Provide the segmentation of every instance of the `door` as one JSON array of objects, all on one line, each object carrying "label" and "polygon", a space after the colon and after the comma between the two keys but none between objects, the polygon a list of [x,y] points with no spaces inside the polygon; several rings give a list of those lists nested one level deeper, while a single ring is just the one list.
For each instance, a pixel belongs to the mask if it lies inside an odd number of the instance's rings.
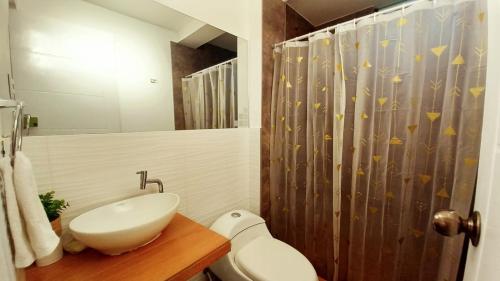
[{"label": "door", "polygon": [[500,259],[500,132],[499,128],[500,112],[500,81],[499,77],[500,67],[500,39],[495,33],[500,25],[500,0],[488,0],[488,64],[482,138],[475,206],[475,210],[482,213],[482,232],[478,247],[469,247],[465,272],[464,281],[490,281],[498,280],[500,273],[499,263]]}]

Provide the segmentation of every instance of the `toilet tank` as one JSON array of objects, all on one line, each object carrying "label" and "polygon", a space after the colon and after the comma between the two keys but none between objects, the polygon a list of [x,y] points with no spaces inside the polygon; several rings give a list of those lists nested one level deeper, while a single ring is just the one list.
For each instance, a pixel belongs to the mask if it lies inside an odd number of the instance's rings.
[{"label": "toilet tank", "polygon": [[[242,232],[260,224],[265,224],[264,219],[248,211],[244,210],[235,210],[227,213],[218,218],[212,225],[210,229],[231,240],[237,235]],[[267,227],[265,231],[259,228],[263,235],[268,234]]]},{"label": "toilet tank", "polygon": [[225,256],[209,267],[213,272],[224,280],[233,280],[237,281],[241,280],[250,281],[252,280],[239,270],[235,263],[235,256],[241,248],[254,239],[260,236],[272,237],[265,223],[264,219],[246,210],[234,210],[223,215],[216,220],[212,225],[210,229],[231,240],[231,251]]}]

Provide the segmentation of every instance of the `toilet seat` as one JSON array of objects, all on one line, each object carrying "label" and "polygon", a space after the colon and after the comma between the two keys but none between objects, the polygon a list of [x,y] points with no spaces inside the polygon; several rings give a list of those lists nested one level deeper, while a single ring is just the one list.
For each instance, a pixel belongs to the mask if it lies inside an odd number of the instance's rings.
[{"label": "toilet seat", "polygon": [[299,252],[292,247],[285,243],[276,239],[270,237],[260,236],[250,242],[237,252],[235,259],[236,264],[241,271],[253,280],[258,281],[317,281],[318,279],[315,271],[311,263]]}]

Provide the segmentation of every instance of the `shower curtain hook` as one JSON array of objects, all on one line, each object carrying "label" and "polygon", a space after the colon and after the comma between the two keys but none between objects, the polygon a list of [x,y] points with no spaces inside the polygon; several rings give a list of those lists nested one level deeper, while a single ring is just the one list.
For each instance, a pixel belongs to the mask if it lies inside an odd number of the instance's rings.
[{"label": "shower curtain hook", "polygon": [[378,13],[374,12],[373,15],[373,21],[375,24],[376,20],[376,14]]}]

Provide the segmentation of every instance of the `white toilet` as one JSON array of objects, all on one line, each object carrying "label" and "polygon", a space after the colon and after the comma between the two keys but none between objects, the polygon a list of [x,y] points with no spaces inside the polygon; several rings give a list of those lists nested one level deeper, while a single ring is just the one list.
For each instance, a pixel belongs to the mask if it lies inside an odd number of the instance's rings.
[{"label": "white toilet", "polygon": [[248,211],[242,210],[236,210],[225,214],[218,218],[211,227],[212,230],[231,240],[231,251],[225,256],[209,267],[216,275],[224,281],[318,281],[317,275],[311,263],[298,251],[284,242],[274,239],[267,228],[264,219]]}]

